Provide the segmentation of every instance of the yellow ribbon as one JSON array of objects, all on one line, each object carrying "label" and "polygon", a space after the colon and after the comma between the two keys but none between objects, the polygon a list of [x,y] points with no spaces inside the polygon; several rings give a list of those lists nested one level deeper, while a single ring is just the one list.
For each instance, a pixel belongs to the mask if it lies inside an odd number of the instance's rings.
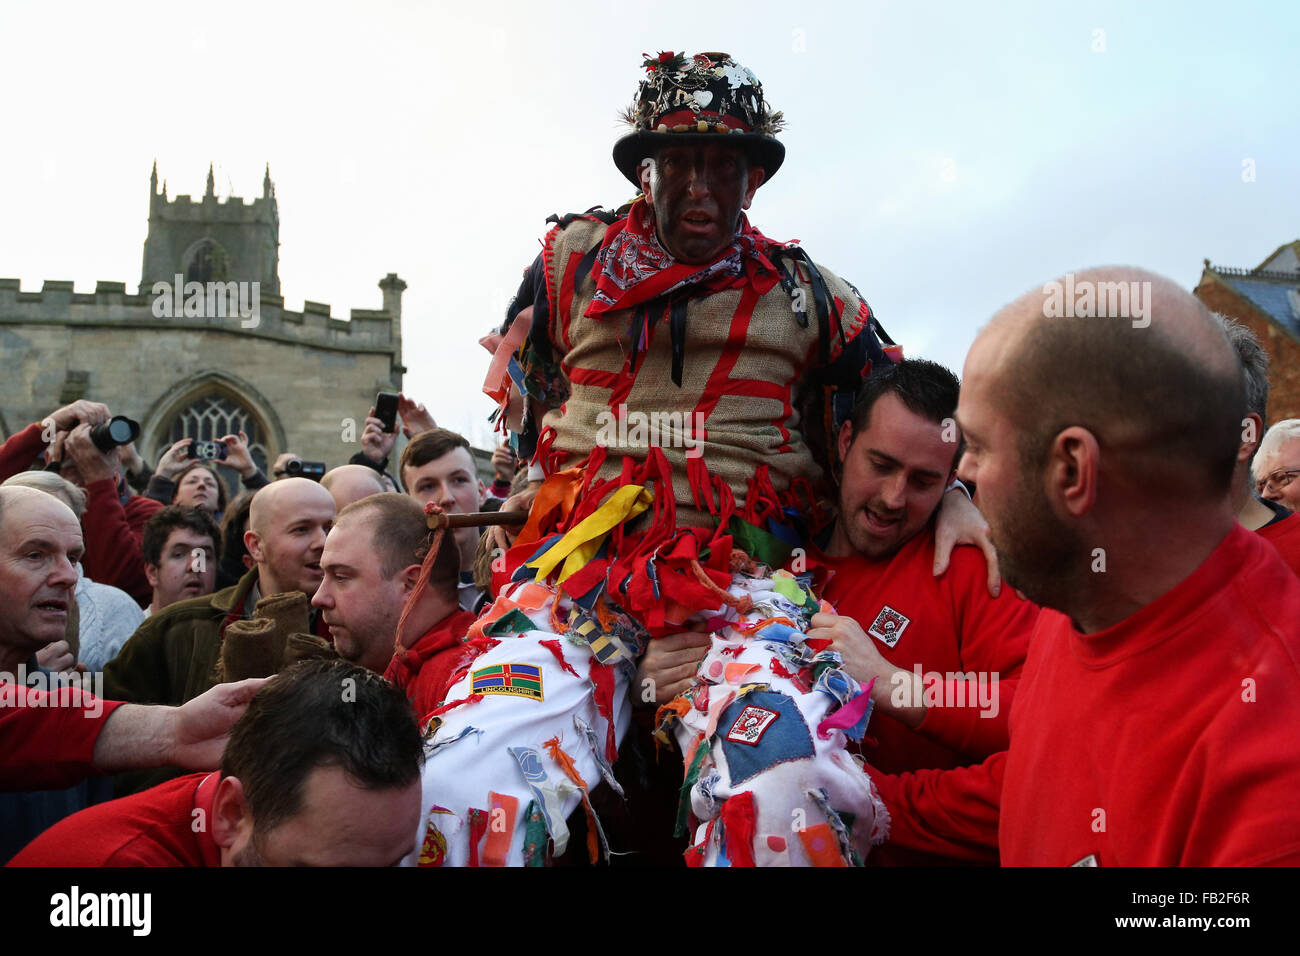
[{"label": "yellow ribbon", "polygon": [[568,532],[541,556],[526,566],[537,570],[536,580],[545,580],[562,560],[564,565],[556,583],[561,582],[584,566],[595,555],[604,539],[614,527],[646,511],[652,503],[654,497],[643,485],[628,485],[619,489],[593,513]]}]

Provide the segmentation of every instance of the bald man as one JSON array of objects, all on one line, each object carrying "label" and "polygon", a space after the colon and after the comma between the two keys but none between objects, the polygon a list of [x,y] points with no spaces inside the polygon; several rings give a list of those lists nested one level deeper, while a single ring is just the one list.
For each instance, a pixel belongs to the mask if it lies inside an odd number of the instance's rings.
[{"label": "bald man", "polygon": [[333,497],[318,484],[305,478],[286,478],[259,489],[253,497],[245,542],[254,565],[235,585],[212,594],[173,604],[145,621],[105,670],[105,689],[109,697],[140,703],[182,704],[212,686],[224,631],[232,621],[249,617],[262,596],[297,591],[313,597],[323,577],[320,564],[325,538],[336,513]]},{"label": "bald man", "polygon": [[[1236,523],[1231,489],[1247,406],[1241,368],[1225,336],[1199,301],[1165,278],[1127,268],[1073,274],[1034,291],[1001,311],[975,341],[967,360],[957,419],[968,442],[958,476],[973,481],[1007,581],[1043,606],[1011,717],[1010,749],[977,768],[874,778],[894,818],[892,839],[908,846],[933,846],[950,837],[963,853],[974,855],[970,821],[994,825],[1002,863],[1093,866],[1300,864],[1300,669],[1300,584],[1270,544]],[[1092,308],[1060,309],[1060,290],[1092,297]],[[1098,310],[1103,297],[1113,307],[1121,282],[1130,308]]]},{"label": "bald man", "polygon": [[388,490],[383,481],[380,473],[369,467],[357,464],[346,464],[330,470],[321,478],[320,485],[328,491],[334,499],[338,513],[351,504],[375,494],[384,493]]},{"label": "bald man", "polygon": [[0,593],[6,598],[0,606],[0,730],[0,791],[70,786],[86,775],[175,762],[196,769],[214,768],[219,759],[226,734],[262,681],[223,686],[183,710],[137,707],[95,697],[66,682],[32,690],[17,680],[19,674],[36,674],[35,651],[64,634],[69,602],[77,580],[76,565],[83,552],[83,533],[75,514],[58,498],[29,487],[0,487]]}]

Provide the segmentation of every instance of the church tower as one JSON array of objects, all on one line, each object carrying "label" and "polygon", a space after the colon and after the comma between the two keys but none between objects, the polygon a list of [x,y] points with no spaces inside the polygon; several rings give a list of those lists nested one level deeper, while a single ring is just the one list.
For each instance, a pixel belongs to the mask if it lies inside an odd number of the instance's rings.
[{"label": "church tower", "polygon": [[247,202],[233,195],[218,199],[215,193],[214,172],[210,163],[205,193],[199,202],[184,194],[168,200],[166,180],[159,189],[156,161],[150,179],[150,208],[144,252],[140,294],[146,293],[155,281],[173,282],[178,272],[187,281],[259,281],[261,294],[279,295],[280,291],[278,272],[278,211],[268,163],[264,176],[262,197]]}]

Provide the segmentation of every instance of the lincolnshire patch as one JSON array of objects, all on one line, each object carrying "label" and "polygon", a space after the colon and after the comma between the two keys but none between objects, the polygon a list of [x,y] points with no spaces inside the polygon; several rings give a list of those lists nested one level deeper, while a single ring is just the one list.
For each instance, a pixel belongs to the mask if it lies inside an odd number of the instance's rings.
[{"label": "lincolnshire patch", "polygon": [[910,623],[910,619],[887,605],[881,609],[867,633],[893,648],[896,644],[906,628]]},{"label": "lincolnshire patch", "polygon": [[523,697],[539,701],[544,700],[541,670],[538,666],[518,663],[507,663],[487,667],[472,671],[472,693],[478,695],[501,694]]}]

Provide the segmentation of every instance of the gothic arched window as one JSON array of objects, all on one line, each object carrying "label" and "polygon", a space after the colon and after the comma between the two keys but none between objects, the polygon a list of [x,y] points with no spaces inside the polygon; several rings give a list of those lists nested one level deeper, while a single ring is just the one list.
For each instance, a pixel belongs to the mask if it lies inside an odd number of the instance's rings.
[{"label": "gothic arched window", "polygon": [[213,281],[225,281],[229,279],[230,265],[229,256],[221,245],[210,239],[204,239],[196,245],[190,254],[184,268],[185,282],[196,281],[202,283]]},{"label": "gothic arched window", "polygon": [[[227,435],[242,432],[246,434],[251,457],[261,471],[266,474],[268,455],[263,430],[257,417],[240,403],[228,395],[220,392],[210,392],[196,398],[179,412],[170,427],[169,442],[173,443],[186,437],[202,440],[215,440]],[[232,496],[239,493],[238,477],[227,471],[225,475]]]}]

